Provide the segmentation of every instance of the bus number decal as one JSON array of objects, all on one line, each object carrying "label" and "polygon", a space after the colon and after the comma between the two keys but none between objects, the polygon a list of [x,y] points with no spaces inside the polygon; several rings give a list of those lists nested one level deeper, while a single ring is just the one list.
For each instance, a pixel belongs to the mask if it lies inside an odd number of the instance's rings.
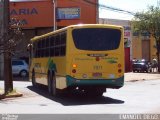
[{"label": "bus number decal", "polygon": [[107,62],[111,64],[117,63],[118,58],[116,58],[112,57],[114,58],[107,58]]},{"label": "bus number decal", "polygon": [[102,70],[102,66],[98,65],[94,65],[93,68],[95,70]]}]

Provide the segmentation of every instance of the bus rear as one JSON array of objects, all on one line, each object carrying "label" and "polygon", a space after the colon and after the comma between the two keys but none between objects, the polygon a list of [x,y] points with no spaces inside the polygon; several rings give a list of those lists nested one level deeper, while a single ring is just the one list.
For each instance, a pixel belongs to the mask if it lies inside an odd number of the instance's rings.
[{"label": "bus rear", "polygon": [[99,25],[81,25],[83,26],[78,26],[70,27],[68,37],[67,46],[67,60],[68,58],[67,65],[67,86],[70,88],[78,88],[83,90],[87,92],[87,93],[91,93],[98,94],[102,94],[106,89],[107,88],[119,88],[123,86],[124,82],[124,49],[123,32],[123,28],[119,26]]}]

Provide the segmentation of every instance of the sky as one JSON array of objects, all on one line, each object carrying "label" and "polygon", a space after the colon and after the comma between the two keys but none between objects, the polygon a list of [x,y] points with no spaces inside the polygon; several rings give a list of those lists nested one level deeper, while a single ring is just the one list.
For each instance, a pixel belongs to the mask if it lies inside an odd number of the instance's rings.
[{"label": "sky", "polygon": [[[157,3],[160,5],[160,1],[160,0],[159,1],[159,2],[157,2],[159,0],[99,0],[99,4],[104,4],[102,5],[110,6],[115,8],[119,8],[120,9],[129,11],[134,12],[139,12],[144,11],[148,8],[147,7],[152,5],[157,6]],[[133,15],[127,14],[116,12],[115,12],[108,10],[100,8],[99,11],[99,17],[102,18],[118,19],[127,20],[131,20],[133,17]]]}]

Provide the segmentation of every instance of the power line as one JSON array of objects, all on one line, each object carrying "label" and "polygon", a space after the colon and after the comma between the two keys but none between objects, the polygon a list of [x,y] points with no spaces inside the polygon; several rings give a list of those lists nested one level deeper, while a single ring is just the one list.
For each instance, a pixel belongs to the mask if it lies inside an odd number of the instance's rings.
[{"label": "power line", "polygon": [[132,15],[135,15],[135,13],[125,10],[113,7],[104,5],[102,4],[92,2],[88,0],[82,0],[85,1],[87,3],[98,6],[99,8],[106,9],[111,11],[124,13]]}]

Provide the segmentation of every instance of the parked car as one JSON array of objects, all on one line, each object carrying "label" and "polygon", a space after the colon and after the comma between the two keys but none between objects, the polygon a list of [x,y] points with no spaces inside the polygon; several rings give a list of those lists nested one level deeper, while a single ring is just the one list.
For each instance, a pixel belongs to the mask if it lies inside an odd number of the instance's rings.
[{"label": "parked car", "polygon": [[138,59],[140,60],[135,60],[132,64],[133,73],[134,72],[148,72],[146,73],[151,72],[152,72],[152,67],[150,62],[144,59]]},{"label": "parked car", "polygon": [[28,75],[29,69],[28,64],[23,60],[12,60],[12,74],[14,75],[18,75],[22,77],[26,77]]}]

